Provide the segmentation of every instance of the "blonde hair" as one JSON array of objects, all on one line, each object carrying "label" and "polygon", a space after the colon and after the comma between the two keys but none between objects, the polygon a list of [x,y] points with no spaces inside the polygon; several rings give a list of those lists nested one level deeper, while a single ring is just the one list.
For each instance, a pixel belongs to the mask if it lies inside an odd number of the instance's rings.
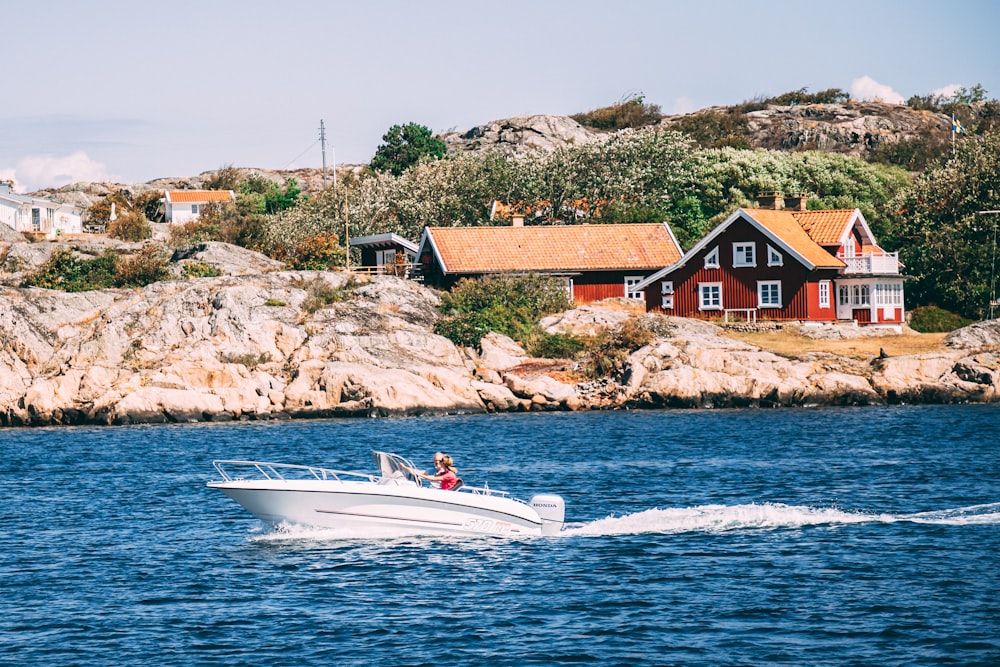
[{"label": "blonde hair", "polygon": [[453,466],[453,460],[451,456],[447,454],[443,454],[441,460],[441,464],[445,470],[449,470],[454,473],[457,473],[457,469]]}]

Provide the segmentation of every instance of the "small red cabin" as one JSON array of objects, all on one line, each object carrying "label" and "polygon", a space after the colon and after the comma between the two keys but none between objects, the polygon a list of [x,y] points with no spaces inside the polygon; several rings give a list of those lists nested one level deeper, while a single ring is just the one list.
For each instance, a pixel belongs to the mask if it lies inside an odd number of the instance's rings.
[{"label": "small red cabin", "polygon": [[665,265],[677,262],[681,256],[681,249],[669,227],[664,223],[646,224],[525,226],[459,227],[426,227],[417,254],[417,273],[430,286],[448,289],[462,277],[475,277],[497,273],[535,273],[557,276],[563,279],[574,302],[583,304],[614,297],[642,298],[642,293],[633,287]]}]

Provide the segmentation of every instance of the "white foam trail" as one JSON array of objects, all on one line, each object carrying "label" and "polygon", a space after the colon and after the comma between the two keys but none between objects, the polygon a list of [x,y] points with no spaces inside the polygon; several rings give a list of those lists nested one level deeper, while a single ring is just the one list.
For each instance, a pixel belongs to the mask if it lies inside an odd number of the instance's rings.
[{"label": "white foam trail", "polygon": [[1000,503],[909,515],[878,514],[846,511],[834,508],[817,508],[766,503],[730,506],[722,505],[706,505],[687,508],[652,509],[617,517],[613,516],[585,524],[568,527],[562,534],[569,536],[599,536],[653,533],[716,532],[752,529],[782,529],[821,525],[837,525],[879,522],[888,523],[907,521],[918,523],[953,525],[988,524],[1000,522]]},{"label": "white foam trail", "polygon": [[[842,510],[837,508],[819,508],[772,503],[740,505],[705,505],[686,508],[655,508],[621,516],[613,516],[583,524],[568,524],[559,536],[608,536],[650,533],[721,532],[752,529],[794,529],[808,526],[906,522],[939,525],[980,525],[1000,523],[1000,502],[952,509],[897,515]],[[276,543],[305,541],[326,542],[340,541],[418,539],[406,531],[389,527],[374,531],[370,528],[350,527],[336,529],[308,527],[290,524],[281,524],[273,528],[262,525],[248,539],[253,542]],[[455,537],[459,541],[468,541],[468,537]]]},{"label": "white foam trail", "polygon": [[278,543],[296,541],[343,541],[396,539],[413,535],[402,530],[389,527],[378,529],[354,527],[332,528],[319,528],[286,523],[282,523],[272,527],[262,524],[258,530],[247,539],[253,542],[269,542]]},{"label": "white foam trail", "polygon": [[933,511],[907,515],[900,519],[918,523],[945,525],[983,525],[1000,523],[1000,503],[985,504],[948,510]]}]

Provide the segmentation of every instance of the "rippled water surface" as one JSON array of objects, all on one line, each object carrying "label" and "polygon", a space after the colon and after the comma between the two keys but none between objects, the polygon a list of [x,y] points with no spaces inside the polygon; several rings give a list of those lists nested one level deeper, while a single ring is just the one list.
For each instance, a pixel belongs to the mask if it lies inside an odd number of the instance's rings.
[{"label": "rippled water surface", "polygon": [[[205,425],[0,430],[3,558],[0,562],[0,663],[24,665],[558,665],[855,665],[1000,664],[1000,405],[878,408],[553,414]],[[424,463],[436,448],[452,453],[466,483],[506,489],[521,497],[548,491],[565,496],[569,526],[560,536],[529,539],[345,539],[302,528],[268,529],[205,483],[214,478],[213,458],[250,458],[369,470],[371,448],[392,450]]]}]

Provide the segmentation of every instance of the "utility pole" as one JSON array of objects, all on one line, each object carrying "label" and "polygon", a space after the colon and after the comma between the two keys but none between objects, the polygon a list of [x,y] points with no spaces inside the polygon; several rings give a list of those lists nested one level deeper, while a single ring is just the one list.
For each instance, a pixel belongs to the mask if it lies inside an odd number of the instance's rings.
[{"label": "utility pole", "polygon": [[326,139],[324,122],[321,118],[319,131],[320,133],[320,139],[322,155],[322,182],[325,189],[326,184]]}]

